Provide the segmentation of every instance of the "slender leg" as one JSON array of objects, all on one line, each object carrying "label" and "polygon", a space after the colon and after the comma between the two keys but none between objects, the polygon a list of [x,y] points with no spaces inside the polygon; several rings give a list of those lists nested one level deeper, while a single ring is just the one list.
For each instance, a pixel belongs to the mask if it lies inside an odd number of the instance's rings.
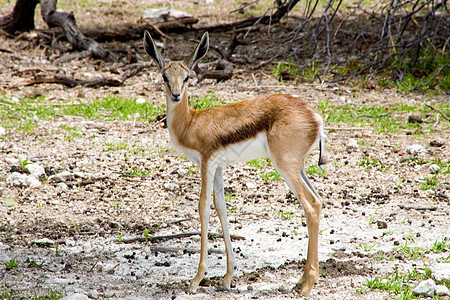
[{"label": "slender leg", "polygon": [[234,254],[232,248],[231,240],[228,225],[226,207],[225,199],[224,195],[223,178],[223,169],[219,167],[216,171],[214,178],[214,204],[220,220],[222,226],[222,230],[224,239],[227,257],[227,271],[225,275],[223,280],[223,284],[226,289],[230,289],[231,282],[234,271],[236,264]]},{"label": "slender leg", "polygon": [[198,272],[192,281],[188,291],[195,294],[201,281],[206,275],[207,271],[207,251],[208,231],[208,227],[210,211],[211,195],[213,187],[213,176],[215,172],[215,169],[210,167],[205,161],[201,167],[201,189],[199,205],[199,212],[201,227],[201,244],[200,259],[198,268]]},{"label": "slender leg", "polygon": [[319,198],[313,194],[309,187],[312,185],[308,182],[304,182],[309,179],[300,175],[304,172],[304,164],[300,163],[301,172],[296,168],[292,167],[299,164],[288,163],[279,158],[275,164],[280,174],[281,174],[292,191],[302,203],[307,218],[308,236],[309,236],[308,245],[307,258],[304,273],[295,286],[300,289],[302,295],[308,295],[312,288],[319,278],[318,240],[320,212],[321,208],[321,202]]}]

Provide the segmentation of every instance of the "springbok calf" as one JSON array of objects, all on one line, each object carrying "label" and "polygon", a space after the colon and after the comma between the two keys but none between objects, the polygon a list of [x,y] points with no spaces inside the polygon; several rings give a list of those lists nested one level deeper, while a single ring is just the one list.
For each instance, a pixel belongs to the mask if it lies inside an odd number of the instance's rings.
[{"label": "springbok calf", "polygon": [[[207,246],[211,196],[214,190],[214,202],[222,227],[227,257],[227,270],[223,280],[224,288],[229,289],[236,264],[229,233],[223,183],[223,169],[226,165],[240,161],[247,161],[262,157],[269,157],[276,168],[294,194],[300,199],[306,213],[309,239],[306,265],[304,273],[296,285],[303,295],[307,295],[319,278],[318,244],[319,220],[322,200],[309,181],[304,170],[305,160],[310,152],[318,147],[322,155],[324,135],[322,118],[302,100],[292,96],[281,94],[265,95],[224,106],[197,110],[190,108],[186,91],[189,74],[200,59],[204,57],[209,47],[209,35],[205,33],[187,63],[176,61],[165,63],[149,33],[145,31],[144,42],[145,51],[155,62],[164,79],[167,105],[167,123],[173,146],[201,168],[201,190],[199,204],[199,211],[201,226],[201,249],[198,270],[190,285],[189,291],[195,293],[201,281],[207,273]],[[318,165],[322,164],[321,154]]]}]

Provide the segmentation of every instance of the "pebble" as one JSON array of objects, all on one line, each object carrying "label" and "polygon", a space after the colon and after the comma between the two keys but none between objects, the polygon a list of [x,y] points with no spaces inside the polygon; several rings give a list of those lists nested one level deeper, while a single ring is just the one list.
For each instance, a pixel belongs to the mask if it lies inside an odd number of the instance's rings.
[{"label": "pebble", "polygon": [[6,179],[6,183],[9,185],[19,186],[23,186],[36,187],[41,185],[41,182],[33,176],[29,176],[26,174],[19,173],[17,172],[12,172]]},{"label": "pebble", "polygon": [[436,295],[441,296],[450,296],[450,290],[444,285],[437,285],[435,291]]},{"label": "pebble", "polygon": [[430,172],[433,173],[437,173],[439,172],[441,168],[437,165],[435,164],[431,164],[429,167]]},{"label": "pebble", "polygon": [[450,280],[450,263],[436,263],[431,265],[430,264],[429,268],[432,273],[433,278],[437,281],[448,280]]},{"label": "pebble", "polygon": [[384,221],[377,221],[378,230],[379,229],[386,229],[388,227],[386,222]]},{"label": "pebble", "polygon": [[136,100],[136,104],[144,104],[146,101],[146,99],[142,97],[138,97]]},{"label": "pebble", "polygon": [[252,190],[257,189],[257,185],[253,182],[246,182],[245,184],[248,189]]},{"label": "pebble", "polygon": [[73,293],[75,294],[64,296],[66,297],[61,298],[61,300],[89,300],[89,297],[83,294],[79,293]]},{"label": "pebble", "polygon": [[64,190],[68,190],[69,188],[64,182],[60,182],[57,184],[57,188]]},{"label": "pebble", "polygon": [[431,279],[427,279],[427,280],[421,282],[412,290],[414,294],[418,295],[422,295],[431,297],[434,296],[436,290],[436,286],[435,282]]},{"label": "pebble", "polygon": [[6,129],[4,127],[0,126],[0,136],[2,136],[6,134]]},{"label": "pebble", "polygon": [[334,251],[345,251],[346,249],[346,245],[341,242],[336,242],[338,243],[335,243],[331,245],[331,249]]},{"label": "pebble", "polygon": [[419,154],[424,153],[426,152],[426,148],[421,145],[415,144],[411,145],[410,145],[405,148],[406,153],[411,154]]},{"label": "pebble", "polygon": [[346,148],[348,152],[350,152],[358,150],[359,146],[358,147],[358,143],[356,139],[351,138],[347,141],[346,146]]},{"label": "pebble", "polygon": [[11,157],[7,157],[5,158],[5,162],[7,162],[7,163],[12,165],[19,164],[20,160],[19,162],[19,159]]},{"label": "pebble", "polygon": [[36,177],[34,178],[39,178],[40,176],[45,174],[45,170],[43,167],[36,163],[30,163],[32,164],[27,164],[24,168],[30,175]]},{"label": "pebble", "polygon": [[430,143],[431,146],[436,147],[441,147],[445,145],[445,140],[441,138],[437,137],[438,138],[434,138]]},{"label": "pebble", "polygon": [[47,238],[43,238],[41,239],[33,240],[32,243],[34,244],[50,246],[55,244],[55,241],[52,240]]},{"label": "pebble", "polygon": [[99,295],[97,291],[95,290],[91,290],[93,291],[88,292],[88,297],[92,299],[98,299],[99,297]]},{"label": "pebble", "polygon": [[105,298],[110,298],[115,296],[115,292],[110,290],[106,291],[103,293],[103,295]]},{"label": "pebble", "polygon": [[168,183],[164,183],[164,185],[163,185],[166,190],[170,191],[174,191],[178,189],[179,189],[179,185],[178,185],[174,183],[170,182]]}]

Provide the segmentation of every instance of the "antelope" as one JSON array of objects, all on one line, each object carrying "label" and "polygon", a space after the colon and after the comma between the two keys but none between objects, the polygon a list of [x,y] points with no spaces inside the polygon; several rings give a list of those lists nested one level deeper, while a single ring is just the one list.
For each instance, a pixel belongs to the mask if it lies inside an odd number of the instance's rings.
[{"label": "antelope", "polygon": [[157,48],[149,32],[144,33],[144,50],[154,61],[164,81],[167,107],[167,125],[173,146],[195,164],[200,165],[201,189],[198,207],[201,226],[201,249],[198,270],[189,287],[189,292],[196,293],[200,282],[207,274],[207,244],[211,197],[212,192],[214,203],[222,228],[227,260],[227,269],[223,281],[224,288],[229,290],[236,264],[230,237],[226,212],[223,179],[223,168],[232,163],[243,162],[262,157],[268,157],[296,197],[300,199],[306,214],[309,238],[308,242],[307,259],[304,272],[294,288],[299,288],[301,294],[308,295],[319,276],[318,244],[319,222],[322,199],[312,185],[305,172],[305,159],[312,150],[319,148],[319,165],[323,164],[322,154],[324,147],[324,127],[322,118],[304,101],[291,95],[281,94],[265,95],[222,106],[196,110],[190,108],[187,92],[187,82],[194,67],[207,53],[209,46],[209,36],[206,31],[187,62],[173,61],[166,63]]}]

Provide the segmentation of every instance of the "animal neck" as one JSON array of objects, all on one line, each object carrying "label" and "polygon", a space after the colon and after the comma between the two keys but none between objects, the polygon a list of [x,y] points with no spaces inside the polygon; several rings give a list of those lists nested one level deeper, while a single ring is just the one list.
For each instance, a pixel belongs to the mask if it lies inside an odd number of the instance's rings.
[{"label": "animal neck", "polygon": [[189,108],[188,97],[185,90],[182,95],[182,98],[179,103],[170,103],[171,99],[168,99],[167,108],[168,109],[167,114],[168,127],[170,132],[174,134],[180,135],[188,128],[192,118],[193,109]]}]

